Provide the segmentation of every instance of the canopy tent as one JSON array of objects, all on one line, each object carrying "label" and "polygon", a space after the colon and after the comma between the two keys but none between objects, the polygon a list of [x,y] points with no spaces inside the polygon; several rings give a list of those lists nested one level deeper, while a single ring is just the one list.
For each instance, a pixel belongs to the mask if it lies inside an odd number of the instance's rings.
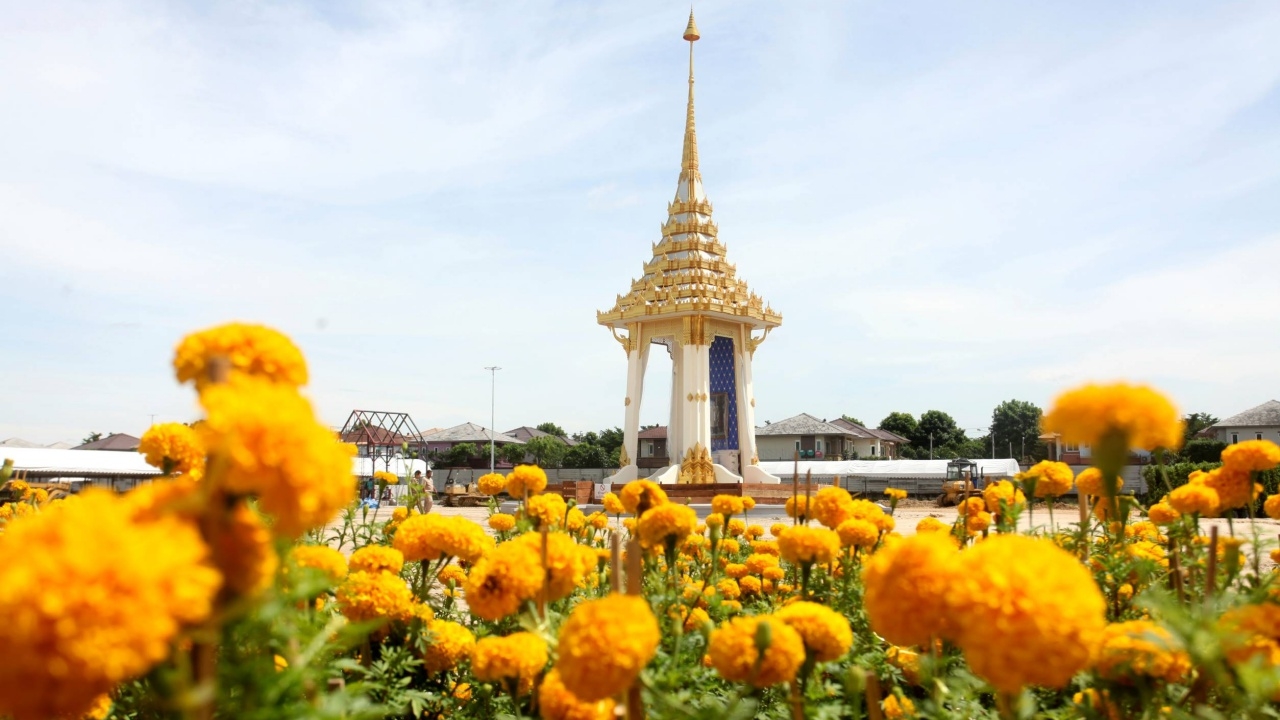
[{"label": "canopy tent", "polygon": [[[946,478],[949,459],[936,460],[832,461],[802,461],[798,463],[798,471],[801,478],[811,471],[814,477],[869,478],[908,478],[937,479]],[[979,472],[987,478],[1011,478],[1021,470],[1015,459],[974,459]],[[767,472],[782,478],[786,482],[796,470],[796,462],[760,462],[760,467]]]},{"label": "canopy tent", "polygon": [[375,470],[388,471],[403,479],[407,476],[412,476],[415,472],[420,471],[425,475],[430,468],[426,461],[419,459],[406,459],[397,457],[387,458],[376,458],[362,457],[356,457],[354,474],[359,477],[371,477]]}]

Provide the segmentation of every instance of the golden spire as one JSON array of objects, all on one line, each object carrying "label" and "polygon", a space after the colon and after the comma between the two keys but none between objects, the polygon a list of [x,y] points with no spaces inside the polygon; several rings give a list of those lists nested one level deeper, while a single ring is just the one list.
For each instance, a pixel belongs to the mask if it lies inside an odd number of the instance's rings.
[{"label": "golden spire", "polygon": [[698,156],[696,138],[694,112],[694,82],[693,43],[701,38],[691,10],[688,23],[682,38],[689,42],[689,88],[686,123],[682,153],[681,172],[681,180],[690,181],[698,172]]}]

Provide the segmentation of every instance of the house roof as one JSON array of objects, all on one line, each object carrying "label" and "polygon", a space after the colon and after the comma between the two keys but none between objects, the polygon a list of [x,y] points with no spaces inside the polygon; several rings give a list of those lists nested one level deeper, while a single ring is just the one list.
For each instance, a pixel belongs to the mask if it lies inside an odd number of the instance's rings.
[{"label": "house roof", "polygon": [[847,420],[843,418],[839,418],[830,422],[830,424],[846,429],[854,435],[861,438],[870,439],[878,439],[883,441],[903,444],[909,442],[909,440],[889,431],[878,429],[868,428],[862,425]]},{"label": "house roof", "polygon": [[1240,427],[1265,427],[1280,426],[1280,401],[1270,400],[1262,404],[1238,414],[1215,423],[1212,427],[1217,428]]},{"label": "house roof", "polygon": [[0,446],[5,447],[30,448],[36,448],[41,447],[39,444],[19,438],[10,438],[0,441]]},{"label": "house roof", "polygon": [[667,439],[667,426],[663,426],[659,425],[648,429],[642,430],[638,434],[638,439]]},{"label": "house roof", "polygon": [[79,445],[71,449],[81,450],[136,451],[140,443],[140,438],[121,433],[114,433],[95,441]]},{"label": "house roof", "polygon": [[424,442],[447,442],[451,443],[476,442],[488,443],[492,439],[494,443],[511,444],[524,444],[523,441],[505,434],[495,433],[484,427],[469,422],[421,436]]},{"label": "house roof", "polygon": [[851,431],[843,427],[826,422],[806,413],[802,413],[798,415],[781,421],[756,428],[756,435],[773,436],[802,435],[839,435],[858,436]]},{"label": "house roof", "polygon": [[509,436],[526,443],[530,440],[537,437],[553,437],[559,440],[567,446],[571,446],[576,445],[576,441],[563,436],[558,436],[545,432],[535,427],[524,426],[508,431],[502,434]]}]

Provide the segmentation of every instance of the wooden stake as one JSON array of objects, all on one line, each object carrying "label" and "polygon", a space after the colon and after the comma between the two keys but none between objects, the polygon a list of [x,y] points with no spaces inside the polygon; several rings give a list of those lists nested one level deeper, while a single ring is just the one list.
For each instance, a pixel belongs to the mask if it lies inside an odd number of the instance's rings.
[{"label": "wooden stake", "polygon": [[881,705],[881,690],[879,678],[874,672],[867,675],[866,695],[867,711],[869,720],[884,720]]},{"label": "wooden stake", "polygon": [[[628,542],[626,562],[627,568],[626,577],[627,595],[642,596],[642,552],[638,539],[633,538]],[[643,720],[645,716],[640,687],[634,681],[627,691],[626,698],[626,720]]]},{"label": "wooden stake", "polygon": [[1210,536],[1209,553],[1207,565],[1207,574],[1205,586],[1206,590],[1206,601],[1209,601],[1215,593],[1217,561],[1217,550],[1219,541],[1218,532],[1218,527],[1215,525],[1210,527]]},{"label": "wooden stake", "polygon": [[611,569],[611,590],[616,593],[623,592],[622,575],[621,535],[614,529],[611,533],[610,541],[611,547],[610,561]]}]

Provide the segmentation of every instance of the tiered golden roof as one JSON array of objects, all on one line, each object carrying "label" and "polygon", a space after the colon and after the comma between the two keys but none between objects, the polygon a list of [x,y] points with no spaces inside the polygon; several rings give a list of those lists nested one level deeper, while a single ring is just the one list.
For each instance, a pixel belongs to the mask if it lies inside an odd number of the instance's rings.
[{"label": "tiered golden roof", "polygon": [[782,318],[736,275],[736,267],[726,261],[726,247],[717,239],[718,227],[712,220],[712,207],[703,190],[698,161],[694,109],[693,42],[700,38],[692,13],[683,37],[690,42],[689,91],[680,175],[675,199],[668,206],[668,219],[661,228],[662,240],[652,245],[653,258],[644,265],[644,276],[633,281],[628,293],[618,296],[612,309],[597,313],[598,323],[620,329],[631,323],[653,318],[695,314],[716,316],[760,329],[769,329],[780,325]]}]

